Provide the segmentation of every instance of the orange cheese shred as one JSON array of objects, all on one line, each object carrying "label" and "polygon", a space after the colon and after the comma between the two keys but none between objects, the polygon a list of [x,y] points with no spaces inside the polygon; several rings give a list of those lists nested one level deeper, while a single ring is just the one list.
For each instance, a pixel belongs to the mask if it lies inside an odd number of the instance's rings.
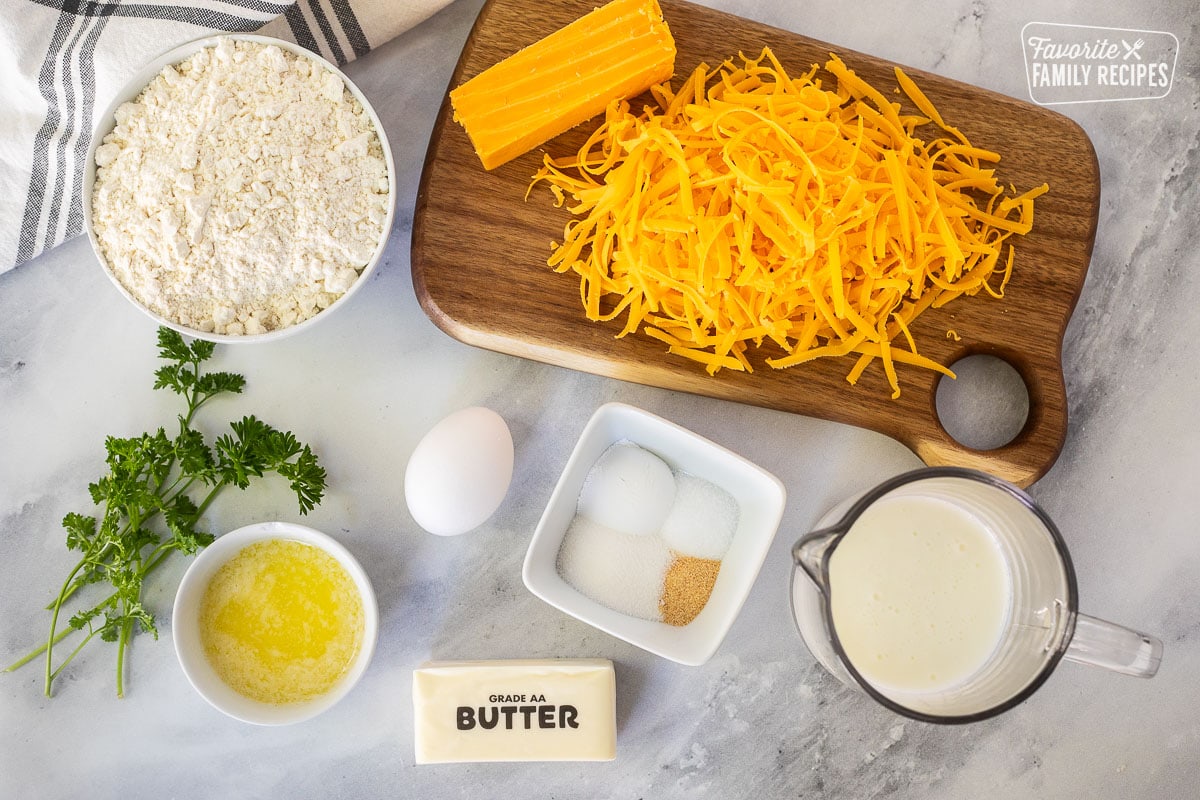
[{"label": "orange cheese shred", "polygon": [[[1014,269],[1011,239],[1032,229],[1034,200],[1049,189],[1045,184],[1020,194],[997,183],[993,167],[1000,155],[970,143],[899,68],[895,71],[899,88],[922,116],[909,115],[833,56],[824,66],[835,86],[823,87],[817,65],[798,77],[789,76],[768,47],[757,57],[726,61],[715,72],[703,63],[675,89],[667,81],[652,88],[655,105],[635,114],[626,100],[609,104],[603,122],[576,154],[559,158],[546,156],[529,189],[547,182],[559,204],[567,203],[573,215],[547,261],[555,271],[577,275],[587,318],[602,322],[626,315],[619,337],[639,331],[665,344],[669,353],[700,363],[712,375],[723,369],[752,371],[751,353],[762,346],[768,367],[786,368],[824,357],[856,357],[847,379],[853,384],[878,359],[895,398],[900,394],[897,366],[914,366],[954,376],[948,368],[918,353],[911,326],[919,314],[966,294],[1002,297]],[[915,134],[918,128],[932,122],[939,130],[928,142]]]}]

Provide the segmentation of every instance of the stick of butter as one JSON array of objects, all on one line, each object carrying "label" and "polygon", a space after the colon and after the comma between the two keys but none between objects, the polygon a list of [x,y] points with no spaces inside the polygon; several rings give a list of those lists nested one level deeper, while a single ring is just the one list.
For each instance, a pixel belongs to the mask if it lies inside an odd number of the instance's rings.
[{"label": "stick of butter", "polygon": [[431,662],[413,671],[413,688],[415,760],[417,764],[489,761],[602,761],[616,758],[615,674],[612,662],[604,659],[547,659],[535,660]]}]

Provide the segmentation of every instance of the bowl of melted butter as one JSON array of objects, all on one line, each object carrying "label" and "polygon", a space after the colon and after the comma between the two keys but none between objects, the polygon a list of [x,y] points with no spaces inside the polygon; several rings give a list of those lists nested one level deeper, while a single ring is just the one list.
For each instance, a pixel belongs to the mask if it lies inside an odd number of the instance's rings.
[{"label": "bowl of melted butter", "polygon": [[195,559],[182,579],[174,604],[172,628],[176,654],[187,679],[207,702],[229,716],[257,725],[281,725],[304,721],[330,708],[350,691],[366,669],[374,650],[378,626],[378,611],[373,590],[363,567],[339,542],[314,529],[286,522],[267,522],[244,527],[221,536]]}]

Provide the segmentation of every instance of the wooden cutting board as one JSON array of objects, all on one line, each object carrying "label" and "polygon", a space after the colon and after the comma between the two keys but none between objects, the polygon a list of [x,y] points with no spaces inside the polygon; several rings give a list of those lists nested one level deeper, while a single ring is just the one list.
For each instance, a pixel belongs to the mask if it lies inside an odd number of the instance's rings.
[{"label": "wooden cutting board", "polygon": [[[543,150],[559,155],[575,152],[595,125],[589,122],[490,172],[483,169],[463,129],[453,121],[449,100],[444,101],[432,133],[416,204],[412,245],[412,275],[417,296],[429,317],[450,336],[472,345],[610,377],[818,417],[872,429],[900,440],[928,464],[976,467],[1026,487],[1050,468],[1065,439],[1067,408],[1060,354],[1064,330],[1081,289],[1090,257],[1098,215],[1099,177],[1095,153],[1083,129],[1057,113],[976,87],[906,68],[948,121],[966,132],[972,143],[1002,153],[997,175],[1021,191],[1048,181],[1051,191],[1037,200],[1034,232],[1017,240],[1016,266],[1004,299],[961,298],[919,317],[912,329],[921,353],[946,365],[972,353],[994,354],[1014,366],[1030,390],[1030,411],[1025,427],[1011,443],[985,452],[964,447],[949,436],[938,421],[935,405],[937,373],[898,364],[902,395],[894,401],[877,361],[853,387],[845,379],[853,359],[822,359],[785,370],[773,370],[752,353],[753,374],[724,370],[711,378],[697,364],[666,354],[664,345],[641,334],[615,339],[620,323],[591,323],[583,315],[576,276],[556,274],[545,265],[552,240],[560,240],[569,212],[555,208],[544,186],[524,200],[530,178],[540,165]],[[702,60],[714,66],[741,51],[755,55],[767,44],[795,75],[835,52],[855,71],[888,94],[895,85],[892,63],[678,0],[660,0],[677,45],[676,76],[685,76]],[[510,54],[590,11],[597,0],[491,0],[481,11],[450,82],[451,89]],[[962,340],[946,338],[952,328]]]}]

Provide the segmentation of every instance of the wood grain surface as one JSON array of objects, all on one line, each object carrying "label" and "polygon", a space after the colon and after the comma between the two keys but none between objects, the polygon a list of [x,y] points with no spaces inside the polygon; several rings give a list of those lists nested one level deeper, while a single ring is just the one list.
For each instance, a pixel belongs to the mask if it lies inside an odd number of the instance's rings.
[{"label": "wood grain surface", "polygon": [[[642,334],[615,339],[620,323],[589,323],[581,308],[577,276],[556,274],[546,266],[551,240],[560,240],[570,212],[555,208],[545,186],[524,197],[544,151],[559,155],[575,152],[595,124],[589,122],[488,173],[481,166],[464,131],[452,119],[448,100],[443,103],[430,141],[416,205],[412,243],[412,273],[415,291],[425,312],[444,332],[466,343],[522,357],[635,382],[798,413],[872,429],[899,440],[930,465],[974,466],[1026,487],[1047,471],[1061,450],[1066,435],[1067,409],[1061,362],[1062,336],[1086,275],[1098,217],[1099,175],[1094,149],[1081,127],[1057,113],[976,87],[906,68],[948,121],[962,129],[974,144],[1002,153],[998,178],[1022,191],[1048,181],[1051,191],[1037,200],[1034,232],[1018,240],[1014,274],[1003,300],[966,296],[920,316],[912,329],[921,353],[946,365],[979,352],[999,356],[1015,367],[1028,387],[1031,408],[1025,426],[1012,442],[988,451],[968,449],[949,436],[938,421],[935,400],[937,373],[897,364],[903,395],[894,401],[878,361],[852,387],[845,379],[854,359],[824,359],[777,371],[762,363],[765,351],[751,351],[754,373],[721,372],[710,378],[698,364],[666,354],[664,345]],[[767,44],[794,74],[836,52],[857,73],[889,94],[895,84],[892,63],[678,0],[660,0],[677,45],[676,77],[685,76],[702,60],[713,66],[741,51],[754,56]],[[481,10],[448,89],[590,10],[596,0],[492,0]],[[946,338],[948,328],[959,333],[961,341]]]}]

